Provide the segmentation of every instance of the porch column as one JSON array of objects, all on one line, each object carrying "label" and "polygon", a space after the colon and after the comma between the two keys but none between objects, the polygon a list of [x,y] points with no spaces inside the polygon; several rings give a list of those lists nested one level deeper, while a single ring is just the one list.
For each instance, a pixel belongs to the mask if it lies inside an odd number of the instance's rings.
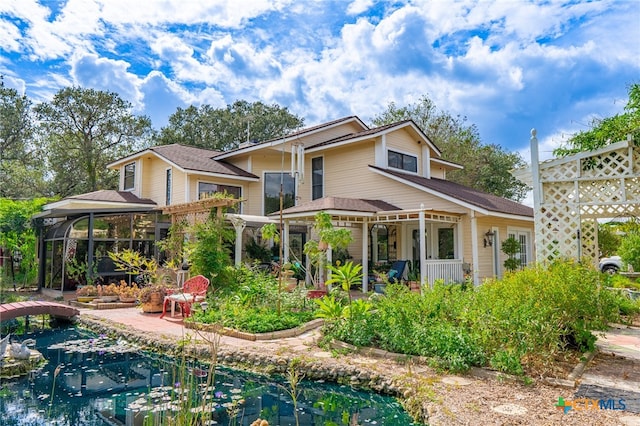
[{"label": "porch column", "polygon": [[474,209],[471,212],[471,240],[473,271],[473,280],[474,286],[479,286],[479,274],[478,267],[479,263],[478,244],[478,239],[477,220]]},{"label": "porch column", "polygon": [[290,251],[289,248],[289,222],[288,220],[283,222],[283,236],[281,236],[281,242],[283,245],[283,261],[285,262],[289,262]]},{"label": "porch column", "polygon": [[378,228],[374,225],[371,230],[371,234],[372,248],[373,248],[372,253],[372,261],[374,265],[378,262],[378,238],[377,234]]},{"label": "porch column", "polygon": [[231,221],[234,227],[236,233],[235,244],[235,265],[238,266],[241,264],[243,232],[246,226],[246,222],[242,219],[238,218],[232,218]]},{"label": "porch column", "polygon": [[368,293],[368,224],[366,220],[365,220],[362,226],[362,275],[363,273],[362,282],[362,289],[363,293]]},{"label": "porch column", "polygon": [[[421,203],[419,213],[419,233],[420,255],[420,285],[421,289],[422,289],[427,279],[426,250],[426,246],[425,235],[426,229],[424,209],[424,204]],[[430,282],[430,286],[432,285]]]}]

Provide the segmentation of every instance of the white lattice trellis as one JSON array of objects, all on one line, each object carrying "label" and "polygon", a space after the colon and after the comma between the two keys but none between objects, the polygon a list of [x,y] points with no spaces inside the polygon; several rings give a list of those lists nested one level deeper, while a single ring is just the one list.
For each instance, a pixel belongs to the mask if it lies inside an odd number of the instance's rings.
[{"label": "white lattice trellis", "polygon": [[[633,141],[622,141],[591,152],[585,152],[562,158],[542,162],[531,168],[532,174],[516,173],[517,178],[534,186],[534,212],[537,261],[543,262],[565,257],[578,259],[587,257],[596,262],[598,258],[597,231],[597,219],[627,216],[638,216],[640,212],[640,147],[634,145]],[[537,140],[532,130],[532,161],[537,162]]]}]

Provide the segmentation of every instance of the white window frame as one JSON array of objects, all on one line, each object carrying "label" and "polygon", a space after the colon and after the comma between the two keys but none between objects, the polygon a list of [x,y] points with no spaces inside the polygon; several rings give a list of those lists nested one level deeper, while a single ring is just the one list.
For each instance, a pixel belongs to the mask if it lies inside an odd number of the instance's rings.
[{"label": "white window frame", "polygon": [[[402,171],[408,173],[417,175],[420,169],[419,160],[419,155],[405,151],[400,150],[392,147],[387,148],[386,162],[386,166],[391,169]],[[405,156],[409,156],[415,158],[416,162],[416,171],[406,170],[408,169],[394,167],[389,165],[389,153],[392,152]]]},{"label": "white window frame", "polygon": [[165,205],[171,205],[173,196],[173,189],[172,191],[173,183],[173,178],[172,167],[169,167],[165,169]]},{"label": "white window frame", "polygon": [[319,158],[322,160],[322,172],[321,181],[322,179],[321,185],[322,193],[320,197],[315,199],[323,198],[325,195],[325,165],[324,156],[322,155],[320,156],[312,157],[311,160],[311,190],[310,199],[314,201],[314,195],[313,191],[314,187],[313,181],[314,177],[313,170],[314,172],[313,165],[313,160]]},{"label": "white window frame", "polygon": [[[261,198],[261,202],[262,206],[261,210],[262,214],[266,216],[267,214],[265,211],[265,192],[266,174],[283,174],[291,177],[290,173],[279,170],[264,170],[262,173]],[[297,200],[297,189],[298,185],[296,185],[296,179],[294,178],[294,206],[297,205],[296,198]]]},{"label": "white window frame", "polygon": [[[136,181],[137,173],[136,175],[137,169],[137,165],[135,161],[123,165],[123,174],[122,172],[123,180],[122,184],[123,190],[124,191],[134,191],[136,187]],[[131,187],[127,187],[127,167],[129,166],[133,166],[133,174],[132,185]]]},{"label": "white window frame", "polygon": [[[196,180],[196,199],[200,201],[200,189],[199,187],[201,183],[214,185],[219,186],[236,187],[240,189],[240,199],[242,199],[244,191],[244,187],[242,185],[238,185],[223,183],[216,182],[203,180]],[[237,203],[239,204],[238,209],[238,214],[242,214],[242,203]]]}]

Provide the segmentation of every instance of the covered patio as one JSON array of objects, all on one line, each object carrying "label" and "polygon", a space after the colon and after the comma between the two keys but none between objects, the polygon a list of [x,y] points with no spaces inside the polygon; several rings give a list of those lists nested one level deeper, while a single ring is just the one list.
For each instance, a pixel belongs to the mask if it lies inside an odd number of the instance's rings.
[{"label": "covered patio", "polygon": [[[352,255],[354,263],[361,263],[363,268],[362,291],[369,292],[369,277],[374,271],[375,265],[396,260],[407,260],[412,270],[417,271],[421,285],[432,285],[437,280],[448,282],[462,282],[469,268],[463,260],[462,215],[431,210],[421,205],[419,209],[403,210],[381,200],[369,200],[333,197],[327,197],[287,209],[282,212],[282,223],[285,261],[290,260],[289,245],[289,229],[293,226],[307,226],[308,236],[312,235],[315,215],[322,211],[331,216],[333,227],[352,229],[354,241],[349,247],[354,253],[358,252],[360,256]],[[311,266],[308,258],[305,258],[306,271],[310,270]],[[328,261],[332,261],[332,251],[330,247],[327,252]]]}]

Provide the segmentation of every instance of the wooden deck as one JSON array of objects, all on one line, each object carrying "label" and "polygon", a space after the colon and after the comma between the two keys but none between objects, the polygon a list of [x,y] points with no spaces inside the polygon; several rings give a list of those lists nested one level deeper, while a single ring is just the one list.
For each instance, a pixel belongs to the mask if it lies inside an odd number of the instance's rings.
[{"label": "wooden deck", "polygon": [[54,302],[42,301],[25,301],[23,302],[18,302],[3,304],[0,305],[0,322],[11,319],[23,316],[32,315],[48,314],[53,316],[70,318],[79,315],[80,311],[76,308],[63,304]]}]

